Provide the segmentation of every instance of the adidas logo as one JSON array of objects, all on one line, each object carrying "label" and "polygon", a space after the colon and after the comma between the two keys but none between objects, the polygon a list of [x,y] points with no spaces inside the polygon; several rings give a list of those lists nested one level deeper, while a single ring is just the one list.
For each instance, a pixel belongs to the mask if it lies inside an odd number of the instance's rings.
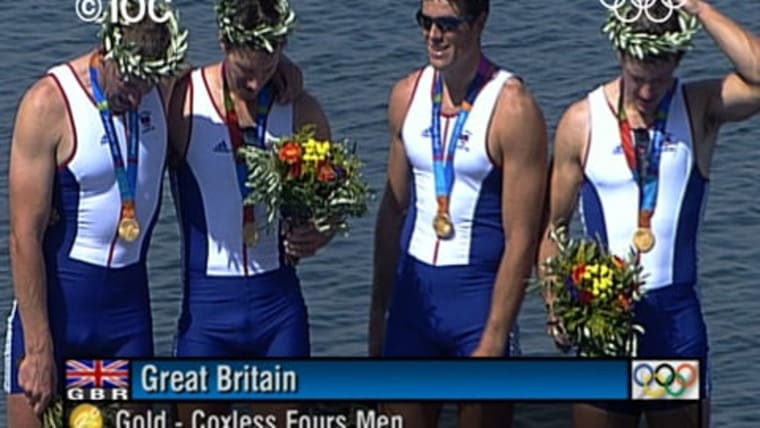
[{"label": "adidas logo", "polygon": [[213,151],[217,153],[230,153],[231,151],[230,147],[228,146],[226,140],[222,140],[214,146]]}]

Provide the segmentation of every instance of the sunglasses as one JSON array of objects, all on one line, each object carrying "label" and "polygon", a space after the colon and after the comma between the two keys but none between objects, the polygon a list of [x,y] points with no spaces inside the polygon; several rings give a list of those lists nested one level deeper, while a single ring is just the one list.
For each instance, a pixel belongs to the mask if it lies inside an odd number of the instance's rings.
[{"label": "sunglasses", "polygon": [[473,17],[469,16],[464,16],[460,17],[456,16],[449,16],[433,17],[423,14],[421,10],[419,10],[416,15],[416,20],[419,26],[426,31],[430,31],[434,23],[442,32],[449,32],[457,30],[462,24],[473,20]]}]

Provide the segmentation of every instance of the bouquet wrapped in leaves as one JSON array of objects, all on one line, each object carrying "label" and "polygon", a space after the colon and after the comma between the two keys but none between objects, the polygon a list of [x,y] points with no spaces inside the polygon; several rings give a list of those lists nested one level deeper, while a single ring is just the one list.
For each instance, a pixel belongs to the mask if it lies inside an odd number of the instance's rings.
[{"label": "bouquet wrapped in leaves", "polygon": [[552,229],[551,238],[555,241],[559,249],[557,256],[550,258],[544,262],[545,276],[539,282],[539,287],[552,296],[554,314],[567,332],[570,348],[575,348],[578,354],[585,357],[636,357],[638,335],[644,333],[643,328],[634,323],[635,304],[644,294],[641,265],[633,251],[626,260],[610,253],[599,240],[569,238],[565,228]]},{"label": "bouquet wrapped in leaves", "polygon": [[348,218],[364,216],[368,210],[368,202],[372,195],[372,191],[363,179],[362,170],[363,164],[356,154],[355,145],[349,146],[348,141],[320,141],[314,138],[315,126],[306,126],[291,136],[279,139],[265,149],[252,146],[244,146],[240,149],[249,171],[246,185],[251,190],[243,204],[264,204],[267,212],[266,227],[270,232],[281,218],[297,223],[311,221],[321,233],[334,228],[343,232],[348,232]]},{"label": "bouquet wrapped in leaves", "polygon": [[42,428],[64,428],[64,421],[63,423],[64,416],[63,401],[62,397],[56,396],[48,405],[42,416],[43,423]]}]

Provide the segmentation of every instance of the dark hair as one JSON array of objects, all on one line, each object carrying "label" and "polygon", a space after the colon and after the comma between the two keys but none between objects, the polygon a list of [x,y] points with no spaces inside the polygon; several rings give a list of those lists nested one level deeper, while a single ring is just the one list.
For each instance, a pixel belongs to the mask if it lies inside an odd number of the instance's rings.
[{"label": "dark hair", "polygon": [[[145,17],[140,21],[122,27],[123,31],[124,41],[134,45],[142,56],[149,59],[158,59],[164,57],[171,41],[171,34],[167,22],[159,23],[150,18],[150,14],[145,13]],[[127,10],[130,16],[134,16],[139,12],[136,2],[133,0],[127,5]]]},{"label": "dark hair", "polygon": [[[665,6],[663,2],[657,1],[648,9],[649,15],[655,19],[659,20],[671,13],[670,17],[663,22],[654,22],[648,17],[646,12],[641,12],[639,18],[629,24],[632,30],[637,33],[646,33],[660,36],[666,33],[679,32],[681,28],[679,21],[679,12],[674,10],[672,12],[669,7]],[[645,55],[643,61],[648,63],[657,62],[668,62],[674,59],[677,63],[682,57],[684,52],[664,52],[657,55]],[[631,7],[626,14],[626,18],[630,19],[639,13],[637,8]],[[628,54],[621,52],[625,55]]]},{"label": "dark hair", "polygon": [[490,5],[490,0],[448,0],[449,4],[455,7],[461,15],[464,15],[473,17],[477,17],[484,13],[488,13]]},{"label": "dark hair", "polygon": [[236,12],[232,19],[232,23],[246,29],[254,28],[262,24],[271,25],[277,22],[282,18],[276,8],[277,0],[231,0],[229,2]]}]

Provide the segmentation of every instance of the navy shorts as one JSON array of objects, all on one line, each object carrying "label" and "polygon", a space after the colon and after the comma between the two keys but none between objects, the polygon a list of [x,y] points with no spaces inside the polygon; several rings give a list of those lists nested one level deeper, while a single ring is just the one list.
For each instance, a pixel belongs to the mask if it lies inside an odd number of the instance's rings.
[{"label": "navy shorts", "polygon": [[[697,287],[689,284],[679,284],[656,289],[647,292],[642,300],[636,304],[636,321],[643,326],[645,332],[639,341],[637,358],[663,360],[676,358],[683,359],[700,359],[700,389],[705,397],[709,398],[711,386],[708,355],[709,349],[706,327],[702,313]],[[647,410],[665,410],[685,405],[689,402],[667,401],[616,402],[592,403],[596,406],[615,413],[635,414]]]},{"label": "navy shorts", "polygon": [[[65,384],[65,358],[109,358],[152,357],[154,353],[152,323],[145,265],[140,263],[124,268],[106,268],[68,259],[64,263],[57,261],[47,268],[48,314],[54,349],[54,355],[58,369],[57,374],[59,392],[63,392]],[[8,320],[6,336],[4,389],[8,393],[22,393],[18,382],[18,369],[25,352],[22,321],[15,301]]]},{"label": "navy shorts", "polygon": [[[389,357],[469,357],[479,344],[490,313],[492,292],[496,276],[496,269],[473,266],[431,266],[405,254],[401,259],[397,274],[386,327],[383,355]],[[507,339],[506,355],[519,355],[518,335],[516,326]]]},{"label": "navy shorts", "polygon": [[272,357],[308,357],[310,353],[310,339],[307,308],[304,301],[299,280],[293,267],[283,267],[278,270],[250,277],[212,277],[206,276],[188,277],[175,347],[175,354],[179,357],[236,357],[249,358]]}]

